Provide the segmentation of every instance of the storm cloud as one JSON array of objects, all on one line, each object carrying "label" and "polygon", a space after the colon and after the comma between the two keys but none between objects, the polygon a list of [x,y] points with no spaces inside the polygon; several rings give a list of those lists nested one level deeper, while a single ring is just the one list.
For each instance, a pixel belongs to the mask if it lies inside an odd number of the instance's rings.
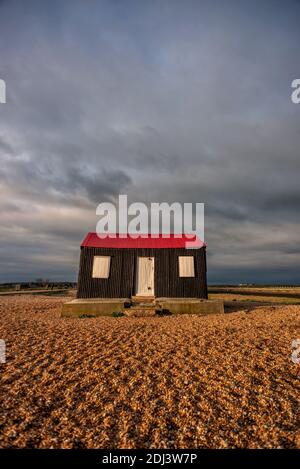
[{"label": "storm cloud", "polygon": [[87,231],[94,230],[97,222],[96,207],[101,202],[115,200],[118,194],[127,193],[130,201],[150,202],[205,202],[205,240],[208,245],[208,276],[211,283],[257,282],[299,283],[300,252],[299,243],[300,105],[293,104],[290,97],[292,80],[300,77],[300,31],[299,27],[300,3],[296,1],[281,2],[207,1],[107,1],[87,2],[83,0],[46,2],[9,0],[0,2],[0,77],[6,81],[8,103],[0,105],[0,281],[19,281],[45,277],[55,280],[76,280],[79,244]]}]

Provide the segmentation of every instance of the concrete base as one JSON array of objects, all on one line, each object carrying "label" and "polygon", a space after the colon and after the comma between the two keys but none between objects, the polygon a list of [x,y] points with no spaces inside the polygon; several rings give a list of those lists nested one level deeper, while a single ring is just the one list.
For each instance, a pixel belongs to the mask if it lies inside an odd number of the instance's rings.
[{"label": "concrete base", "polygon": [[[125,308],[125,303],[129,304],[133,301],[127,298],[105,299],[76,299],[62,305],[62,317],[96,316],[111,316],[115,313],[123,312],[128,316],[139,316],[142,314],[134,314],[143,309],[143,306],[127,308]],[[217,314],[224,313],[224,306],[222,300],[209,300],[194,298],[156,298],[151,309],[148,304],[143,305],[146,310],[147,316],[154,315],[156,310],[165,311],[174,314]]]},{"label": "concrete base", "polygon": [[224,313],[224,304],[222,300],[210,300],[194,298],[157,298],[155,303],[159,304],[160,308],[170,311],[173,314],[219,314]]},{"label": "concrete base", "polygon": [[62,305],[62,317],[79,317],[83,315],[96,316],[108,316],[114,313],[118,313],[123,311],[125,302],[130,302],[130,299],[123,298],[111,299],[101,299],[94,298],[90,299],[76,299],[72,301],[66,303]]}]

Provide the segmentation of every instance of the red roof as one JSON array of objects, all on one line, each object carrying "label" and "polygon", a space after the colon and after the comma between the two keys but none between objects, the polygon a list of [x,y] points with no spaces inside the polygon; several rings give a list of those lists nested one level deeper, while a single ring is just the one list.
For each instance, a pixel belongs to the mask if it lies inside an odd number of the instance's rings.
[{"label": "red roof", "polygon": [[80,247],[92,247],[115,248],[200,248],[206,246],[204,242],[199,239],[196,234],[191,237],[185,234],[179,235],[171,234],[164,238],[162,234],[155,235],[145,234],[138,235],[128,234],[119,235],[121,234],[108,235],[104,238],[100,238],[97,233],[91,232],[86,235]]}]

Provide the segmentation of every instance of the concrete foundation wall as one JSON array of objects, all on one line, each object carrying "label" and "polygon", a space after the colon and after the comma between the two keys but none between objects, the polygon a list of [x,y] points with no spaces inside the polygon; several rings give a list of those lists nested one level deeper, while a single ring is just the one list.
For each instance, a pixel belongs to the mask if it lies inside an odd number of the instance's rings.
[{"label": "concrete foundation wall", "polygon": [[91,315],[96,316],[111,315],[116,312],[119,312],[123,310],[125,302],[130,302],[130,300],[125,298],[120,298],[116,299],[107,299],[109,300],[101,299],[99,300],[95,299],[79,299],[63,304],[62,309],[62,317],[78,317],[82,315]]},{"label": "concrete foundation wall", "polygon": [[[77,299],[67,303],[62,306],[62,317],[79,317],[83,315],[100,316],[106,315],[110,316],[114,313],[124,312],[124,303],[131,303],[131,300],[127,298],[119,298],[115,299]],[[180,299],[166,298],[156,298],[154,301],[155,309],[168,311],[173,314],[217,314],[224,313],[224,308],[223,301],[219,300],[203,300],[195,298],[184,298]]]},{"label": "concrete foundation wall", "polygon": [[159,299],[158,297],[157,302],[161,307],[163,309],[169,310],[173,314],[217,314],[224,313],[224,305],[222,300],[212,300],[190,299],[181,299],[163,298]]}]

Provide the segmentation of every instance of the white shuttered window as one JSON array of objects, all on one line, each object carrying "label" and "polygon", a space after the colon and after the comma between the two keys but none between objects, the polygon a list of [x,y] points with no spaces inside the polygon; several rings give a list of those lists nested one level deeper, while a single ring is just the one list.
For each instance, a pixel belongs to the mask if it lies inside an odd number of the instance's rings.
[{"label": "white shuttered window", "polygon": [[92,277],[95,278],[107,278],[109,277],[110,269],[110,260],[111,260],[110,256],[94,256],[93,265]]},{"label": "white shuttered window", "polygon": [[179,263],[179,277],[195,277],[194,262],[194,257],[192,256],[180,256],[178,257]]}]

